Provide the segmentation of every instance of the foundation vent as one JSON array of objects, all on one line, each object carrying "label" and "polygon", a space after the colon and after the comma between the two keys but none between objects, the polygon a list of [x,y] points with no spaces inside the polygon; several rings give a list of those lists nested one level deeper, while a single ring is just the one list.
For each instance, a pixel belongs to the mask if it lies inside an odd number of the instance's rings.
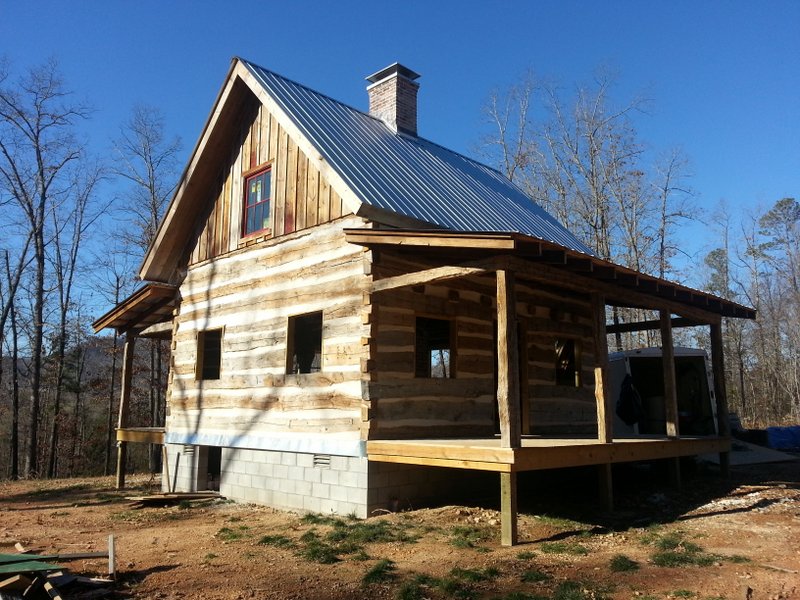
[{"label": "foundation vent", "polygon": [[331,463],[331,456],[323,454],[313,454],[313,464],[315,468],[330,469]]}]

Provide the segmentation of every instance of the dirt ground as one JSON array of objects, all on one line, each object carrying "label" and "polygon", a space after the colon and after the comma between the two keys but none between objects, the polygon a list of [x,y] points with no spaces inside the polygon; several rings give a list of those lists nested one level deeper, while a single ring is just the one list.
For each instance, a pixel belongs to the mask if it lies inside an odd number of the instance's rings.
[{"label": "dirt ground", "polygon": [[[0,552],[12,552],[15,541],[43,552],[77,552],[105,550],[109,533],[117,538],[118,598],[196,599],[415,599],[464,598],[516,600],[554,598],[558,600],[683,598],[759,600],[800,599],[800,462],[734,467],[730,478],[723,481],[713,467],[685,468],[682,489],[667,487],[661,470],[639,466],[620,467],[615,473],[616,511],[605,514],[587,491],[594,488],[593,471],[544,472],[521,480],[520,546],[499,546],[499,516],[491,496],[476,506],[449,506],[378,515],[364,522],[342,517],[306,516],[218,500],[136,510],[123,498],[156,490],[154,481],[134,476],[127,491],[117,493],[110,478],[0,483]],[[69,565],[77,573],[105,575],[104,560],[82,560]]]}]

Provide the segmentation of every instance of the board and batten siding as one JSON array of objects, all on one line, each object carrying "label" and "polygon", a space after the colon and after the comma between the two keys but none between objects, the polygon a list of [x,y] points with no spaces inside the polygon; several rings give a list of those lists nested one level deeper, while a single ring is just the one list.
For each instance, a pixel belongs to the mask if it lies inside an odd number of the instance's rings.
[{"label": "board and batten siding", "polygon": [[[247,245],[259,243],[266,238],[278,237],[337,219],[343,215],[342,200],[299,147],[263,105],[254,100],[243,109],[239,129],[231,143],[229,160],[221,165],[216,188],[210,192],[209,210],[201,216],[196,235],[196,241],[188,260],[190,265],[214,258]],[[268,165],[272,168],[271,192],[272,232],[241,238],[245,175]]]},{"label": "board and batten siding", "polygon": [[[496,430],[496,321],[495,280],[491,274],[373,294],[371,298],[371,377],[366,386],[371,439],[388,439],[447,436],[492,435]],[[521,395],[528,404],[520,413],[529,423],[523,430],[533,433],[596,433],[596,409],[594,397],[594,345],[591,305],[588,297],[517,278],[517,315],[524,342],[519,352],[527,364],[527,379],[521,382]],[[450,319],[455,329],[455,379],[415,378],[415,329],[417,316]],[[557,339],[575,339],[580,353],[581,387],[555,385],[555,344]],[[380,253],[380,262],[372,267],[375,277],[379,278],[425,268],[385,251]]]},{"label": "board and batten siding", "polygon": [[[352,441],[361,439],[362,391],[361,359],[368,359],[369,345],[362,342],[369,334],[369,326],[363,317],[363,296],[371,279],[364,274],[368,251],[345,242],[342,227],[365,227],[363,219],[352,215],[330,223],[303,229],[190,267],[180,288],[181,301],[174,328],[167,426],[172,435],[202,433],[207,441],[216,435],[220,445],[229,445],[232,438],[252,447],[252,440],[306,438],[322,433]],[[288,317],[322,311],[322,344],[321,373],[286,374]],[[200,381],[196,375],[198,332],[222,328],[220,379]]]}]

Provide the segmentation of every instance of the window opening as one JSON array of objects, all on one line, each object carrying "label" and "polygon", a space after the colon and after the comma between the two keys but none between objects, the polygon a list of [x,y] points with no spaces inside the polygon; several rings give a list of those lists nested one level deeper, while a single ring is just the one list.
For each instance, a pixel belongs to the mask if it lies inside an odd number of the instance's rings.
[{"label": "window opening", "polygon": [[271,170],[267,169],[261,172],[246,178],[245,187],[244,236],[270,229]]},{"label": "window opening", "polygon": [[294,374],[321,372],[322,328],[322,311],[305,315],[290,317],[289,321],[287,363],[287,373]]},{"label": "window opening", "polygon": [[200,380],[212,380],[220,378],[221,362],[221,347],[222,329],[199,331],[198,338],[197,358],[198,366],[196,377]]},{"label": "window opening", "polygon": [[580,387],[581,383],[579,357],[579,345],[577,341],[573,339],[560,339],[555,341],[555,381],[556,385]]},{"label": "window opening", "polygon": [[453,367],[454,363],[454,354],[451,339],[451,323],[447,320],[417,317],[416,322],[416,357],[415,376],[425,378],[450,378],[454,377]]}]

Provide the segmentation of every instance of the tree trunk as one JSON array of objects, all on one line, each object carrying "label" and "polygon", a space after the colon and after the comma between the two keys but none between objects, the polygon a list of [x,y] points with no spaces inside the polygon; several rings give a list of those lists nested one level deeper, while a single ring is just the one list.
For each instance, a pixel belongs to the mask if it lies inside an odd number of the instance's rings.
[{"label": "tree trunk", "polygon": [[[30,383],[31,387],[30,424],[30,429],[26,454],[25,477],[36,477],[39,473],[38,457],[39,445],[38,431],[40,414],[40,403],[43,342],[43,319],[45,288],[45,251],[43,226],[34,234],[36,271],[34,289],[33,330],[31,349],[31,374]],[[43,217],[38,222],[43,224]]]}]

